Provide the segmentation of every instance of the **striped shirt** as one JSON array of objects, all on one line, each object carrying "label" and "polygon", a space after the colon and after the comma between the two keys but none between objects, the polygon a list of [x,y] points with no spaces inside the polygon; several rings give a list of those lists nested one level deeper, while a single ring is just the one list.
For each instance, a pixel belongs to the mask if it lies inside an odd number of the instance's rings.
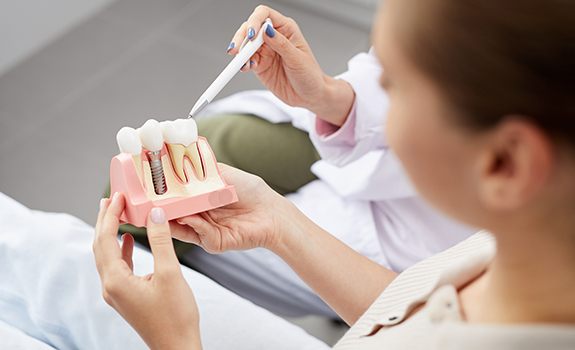
[{"label": "striped shirt", "polygon": [[376,300],[366,312],[335,346],[336,350],[399,349],[523,349],[575,349],[575,326],[559,325],[503,325],[469,324],[462,318],[457,290],[480,275],[486,268],[495,255],[496,248],[493,236],[486,232],[480,232],[455,246],[439,254],[425,260],[406,270],[395,279]]}]

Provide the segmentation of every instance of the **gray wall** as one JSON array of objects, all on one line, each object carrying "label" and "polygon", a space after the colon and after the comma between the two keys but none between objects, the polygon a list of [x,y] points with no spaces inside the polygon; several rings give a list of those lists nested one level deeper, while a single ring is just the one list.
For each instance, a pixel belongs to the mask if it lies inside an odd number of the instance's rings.
[{"label": "gray wall", "polygon": [[0,0],[0,75],[1,75],[22,60],[28,57],[74,26],[90,16],[114,0]]}]

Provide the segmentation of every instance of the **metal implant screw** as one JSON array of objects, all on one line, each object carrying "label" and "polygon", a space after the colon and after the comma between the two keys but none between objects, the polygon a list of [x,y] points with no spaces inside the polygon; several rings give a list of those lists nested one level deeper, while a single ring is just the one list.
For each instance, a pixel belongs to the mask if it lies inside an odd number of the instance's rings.
[{"label": "metal implant screw", "polygon": [[159,195],[165,194],[167,190],[166,182],[161,159],[160,151],[149,151],[148,154],[152,178],[152,180],[154,187],[155,193]]}]

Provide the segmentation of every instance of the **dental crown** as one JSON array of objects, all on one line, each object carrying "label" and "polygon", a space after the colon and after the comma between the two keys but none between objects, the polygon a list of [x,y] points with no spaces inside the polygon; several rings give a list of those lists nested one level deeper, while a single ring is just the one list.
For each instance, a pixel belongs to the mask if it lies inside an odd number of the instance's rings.
[{"label": "dental crown", "polygon": [[133,155],[139,155],[142,150],[142,143],[140,139],[139,134],[134,128],[128,127],[122,127],[118,132],[116,136],[117,141],[119,148],[122,153],[129,153]]},{"label": "dental crown", "polygon": [[162,131],[159,122],[153,119],[150,119],[144,123],[144,124],[139,130],[141,141],[143,145],[147,150],[152,151],[159,151],[162,149],[164,141]]},{"label": "dental crown", "polygon": [[160,123],[162,130],[163,136],[165,141],[170,144],[181,144],[187,146],[192,143],[197,141],[198,137],[198,132],[197,125],[194,119],[188,118],[190,119],[178,119],[174,121],[165,121]]}]

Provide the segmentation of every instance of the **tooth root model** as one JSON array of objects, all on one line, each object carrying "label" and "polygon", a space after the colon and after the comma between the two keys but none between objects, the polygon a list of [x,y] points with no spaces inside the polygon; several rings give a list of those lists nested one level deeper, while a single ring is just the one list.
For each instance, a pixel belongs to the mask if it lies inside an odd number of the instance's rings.
[{"label": "tooth root model", "polygon": [[184,168],[184,161],[186,156],[190,162],[191,161],[194,171],[195,176],[200,180],[204,180],[205,176],[201,162],[201,158],[197,146],[198,135],[197,126],[193,119],[177,119],[179,120],[162,122],[162,128],[163,136],[167,144],[168,148],[175,171],[182,182],[187,182],[188,178],[185,173]]},{"label": "tooth root model", "polygon": [[110,165],[111,192],[123,192],[126,199],[126,208],[121,217],[122,221],[140,227],[145,225],[148,214],[152,207],[162,207],[166,213],[168,220],[171,220],[226,205],[237,201],[237,196],[233,186],[227,185],[220,174],[215,157],[206,139],[198,136],[197,125],[193,119],[181,119],[159,123],[151,118],[138,130],[128,127],[121,128],[117,134],[117,141],[121,153],[113,158]]}]

